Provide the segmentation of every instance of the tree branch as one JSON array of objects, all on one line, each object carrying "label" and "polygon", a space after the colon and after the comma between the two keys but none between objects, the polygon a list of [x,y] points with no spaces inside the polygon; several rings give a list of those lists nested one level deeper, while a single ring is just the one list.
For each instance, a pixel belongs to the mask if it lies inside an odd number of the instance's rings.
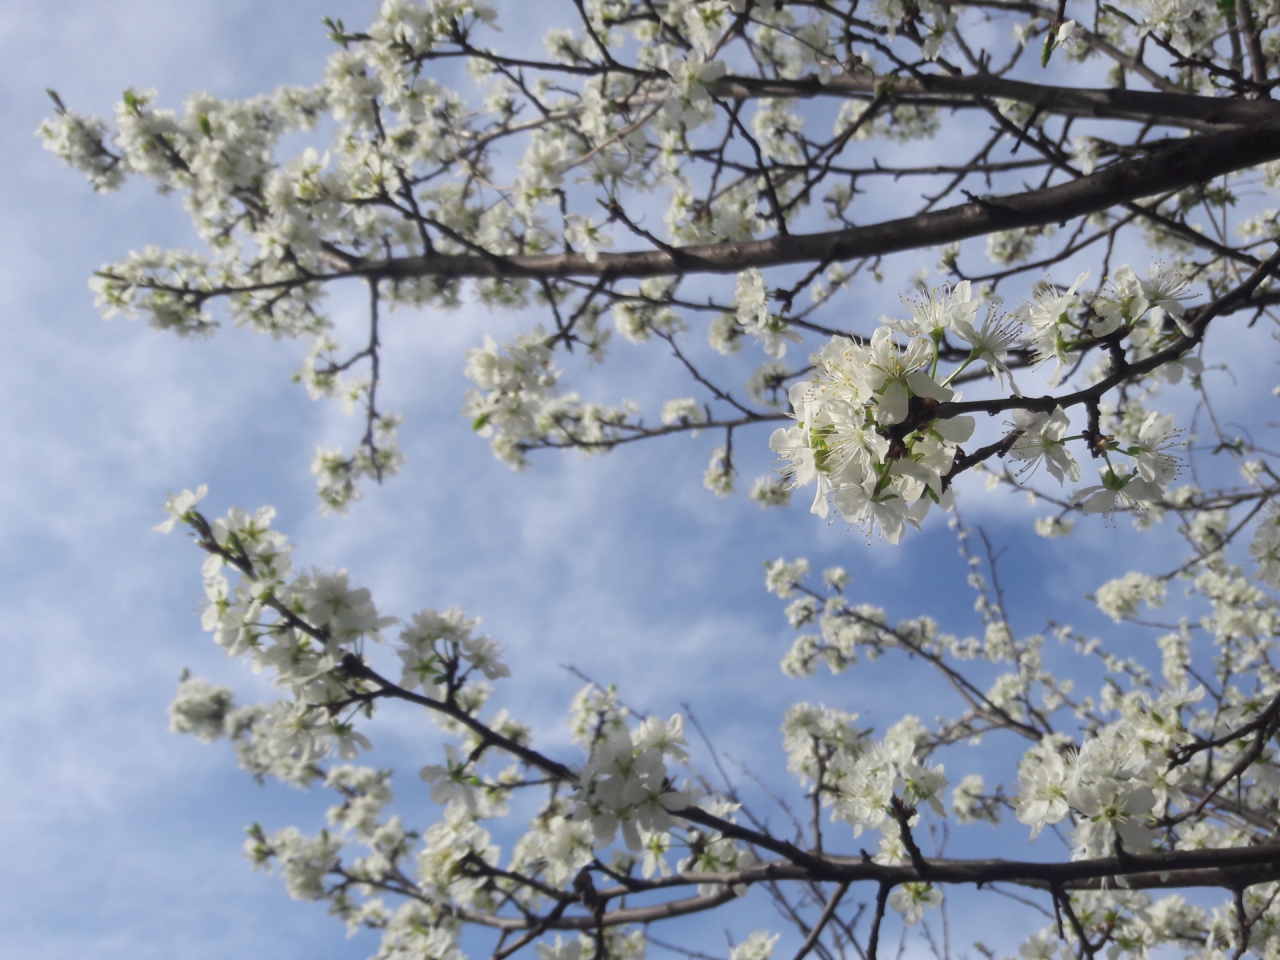
[{"label": "tree branch", "polygon": [[948,243],[999,231],[1061,222],[1166,191],[1179,189],[1280,158],[1280,124],[1195,137],[1173,142],[1143,158],[1121,162],[1071,182],[1016,195],[982,198],[954,207],[872,225],[822,233],[775,236],[764,240],[692,245],[672,249],[600,254],[592,261],[583,254],[512,255],[499,258],[469,254],[440,254],[365,261],[346,267],[345,274],[401,279],[428,276],[463,277],[561,277],[572,276],[649,277],[691,273],[735,273],[749,267],[765,267],[816,261],[836,262]]}]

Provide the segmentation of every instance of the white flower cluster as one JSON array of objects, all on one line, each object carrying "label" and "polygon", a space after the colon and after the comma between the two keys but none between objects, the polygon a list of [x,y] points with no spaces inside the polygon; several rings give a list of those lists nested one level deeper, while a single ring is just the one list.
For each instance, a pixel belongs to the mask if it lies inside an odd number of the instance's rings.
[{"label": "white flower cluster", "polygon": [[[852,825],[855,838],[869,827],[882,832],[876,862],[894,865],[908,860],[902,832],[918,824],[922,805],[939,817],[947,816],[940,799],[947,782],[943,766],[928,764],[920,752],[922,728],[916,718],[909,716],[891,727],[882,741],[868,742],[867,732],[855,729],[856,714],[802,703],[789,708],[783,723],[784,745],[788,754],[788,769],[804,783],[812,783],[824,806],[832,807],[832,818]],[[889,902],[909,926],[921,919],[924,908],[941,904],[942,892],[929,883],[908,883],[897,888]]]},{"label": "white flower cluster", "polygon": [[466,375],[481,388],[469,391],[463,412],[479,435],[489,439],[495,456],[517,470],[527,465],[525,451],[534,446],[578,446],[586,453],[605,451],[613,440],[617,427],[627,421],[630,408],[613,408],[593,403],[581,403],[576,393],[560,394],[558,387],[558,372],[552,365],[552,355],[545,332],[539,326],[530,334],[518,336],[513,342],[501,346],[487,335],[483,347],[467,351]]},{"label": "white flower cluster", "polygon": [[[369,434],[348,457],[339,448],[317,447],[310,469],[317,482],[317,491],[321,504],[321,512],[344,513],[351,501],[361,499],[359,480],[364,477],[381,479],[397,472],[404,462],[404,456],[398,447],[397,430],[403,419],[397,415],[388,414],[375,417],[369,425]],[[357,392],[366,392],[368,384],[357,387]]]},{"label": "white flower cluster", "polygon": [[[1225,741],[1211,754],[1197,748],[1254,718],[1275,697],[1280,681],[1269,669],[1265,678],[1227,687],[1216,708],[1194,711],[1207,690],[1187,685],[1188,630],[1160,638],[1169,687],[1156,688],[1140,664],[1114,656],[1095,641],[1076,640],[1081,653],[1099,657],[1108,671],[1099,698],[1074,699],[1072,680],[1057,681],[1043,666],[1040,637],[1014,638],[997,609],[987,608],[986,639],[960,639],[942,634],[925,617],[889,628],[883,610],[849,604],[834,586],[825,601],[802,584],[809,565],[801,560],[770,564],[767,588],[785,598],[806,591],[786,608],[787,618],[797,630],[818,621],[822,636],[800,636],[782,666],[789,675],[808,675],[818,659],[826,659],[834,671],[853,663],[860,648],[872,659],[895,649],[937,664],[951,681],[965,684],[960,665],[977,657],[1013,666],[978,699],[975,712],[952,721],[939,717],[936,734],[908,716],[877,743],[856,726],[857,715],[801,703],[788,712],[784,730],[790,770],[804,783],[820,784],[823,802],[856,830],[879,826],[883,859],[898,863],[903,855],[893,804],[895,793],[904,807],[934,806],[946,781],[942,770],[919,759],[945,743],[980,735],[979,719],[1003,713],[1007,725],[1037,722],[1067,707],[1092,724],[1076,738],[1043,731],[1021,761],[1017,792],[1006,801],[1000,787],[987,791],[980,776],[967,775],[953,791],[952,805],[964,821],[999,819],[999,806],[1008,801],[1035,838],[1045,826],[1068,821],[1074,840],[1074,857],[1088,859],[1147,851],[1161,836],[1162,818],[1189,819],[1169,835],[1178,849],[1239,844],[1230,825],[1191,816],[1208,783],[1240,776],[1234,804],[1264,802],[1280,777],[1273,760],[1241,773],[1251,745],[1248,737]],[[1200,621],[1221,649],[1243,646],[1225,655],[1229,663],[1258,662],[1280,624],[1277,603],[1249,585],[1240,571],[1218,558],[1194,578],[1194,593],[1210,600],[1214,611]],[[1165,600],[1165,584],[1132,572],[1098,589],[1098,606],[1118,620],[1133,616],[1140,601],[1157,606]],[[1115,677],[1129,676],[1137,688],[1123,693]],[[973,574],[974,589],[985,589],[982,576]]]},{"label": "white flower cluster", "polygon": [[211,266],[205,258],[187,251],[164,251],[149,245],[140,252],[131,253],[125,261],[104,269],[90,280],[90,287],[95,295],[95,304],[108,320],[120,313],[132,319],[140,313],[148,314],[152,328],[172,331],[182,337],[208,337],[216,328],[216,323],[204,306],[203,298],[214,282]]},{"label": "white flower cluster", "polygon": [[1020,767],[1017,819],[1031,827],[1033,838],[1045,826],[1072,816],[1075,824],[1076,858],[1094,858],[1115,855],[1118,843],[1129,853],[1146,851],[1156,837],[1152,829],[1154,818],[1188,802],[1184,791],[1198,780],[1194,771],[1170,763],[1168,751],[1195,739],[1182,723],[1181,710],[1204,696],[1204,690],[1181,688],[1164,692],[1156,701],[1144,694],[1135,697],[1123,718],[1090,738],[1077,750],[1068,750],[1063,742],[1050,739],[1027,753]]},{"label": "white flower cluster", "polygon": [[753,931],[746,939],[733,947],[730,953],[730,960],[771,960],[779,935],[775,934],[771,936],[765,931]]},{"label": "white flower cluster", "polygon": [[[794,488],[817,482],[812,512],[826,517],[829,500],[849,523],[879,526],[886,538],[897,543],[907,522],[918,525],[934,502],[949,506],[949,491],[942,482],[953,462],[958,444],[970,438],[976,422],[969,416],[938,421],[927,415],[938,403],[953,399],[955,393],[936,377],[938,343],[946,330],[974,336],[974,360],[986,353],[994,365],[1002,364],[1006,339],[997,344],[990,335],[990,321],[982,336],[974,332],[970,322],[979,307],[967,282],[913,304],[913,321],[885,321],[866,345],[836,336],[814,358],[816,370],[810,380],[794,384],[789,395],[799,425],[774,431],[770,447],[790,462],[782,469]],[[906,331],[906,343],[897,338]]]},{"label": "white flower cluster", "polygon": [[771,358],[779,359],[786,354],[786,341],[801,343],[802,339],[779,315],[770,313],[767,306],[768,294],[762,275],[758,270],[750,269],[739,274],[735,298],[738,322],[742,329],[760,342],[765,353]]},{"label": "white flower cluster", "polygon": [[[249,658],[255,670],[269,670],[275,683],[293,695],[250,717],[229,711],[229,695],[196,679],[185,680],[171,709],[172,727],[207,740],[218,736],[217,717],[225,717],[224,726],[238,727],[236,739],[252,738],[254,763],[268,769],[277,758],[287,779],[297,778],[296,766],[333,753],[348,759],[370,743],[353,725],[330,714],[322,705],[344,697],[340,674],[343,656],[359,650],[364,641],[385,642],[380,632],[397,618],[379,616],[368,589],[352,587],[346,571],[294,574],[287,538],[269,527],[275,511],[265,507],[251,515],[236,507],[201,529],[195,507],[206,491],[204,487],[171,497],[166,507],[171,517],[157,528],[167,533],[177,521],[191,524],[211,541],[204,566],[205,604],[202,623],[229,656]],[[471,635],[477,621],[467,621],[456,608],[442,614],[430,609],[418,612],[402,632],[397,652],[403,662],[405,684],[439,695],[436,683],[448,673],[459,688],[475,673],[491,679],[510,675],[492,639]],[[229,571],[240,574],[232,585]]]},{"label": "white flower cluster", "polygon": [[[951,288],[927,291],[911,303],[912,319],[885,318],[867,343],[836,336],[813,357],[815,373],[789,390],[797,426],[775,431],[769,444],[786,462],[781,471],[792,489],[817,483],[811,511],[824,518],[832,504],[846,521],[880,531],[889,542],[897,544],[907,523],[917,527],[934,503],[950,509],[949,475],[961,444],[971,437],[976,421],[970,416],[935,417],[939,404],[960,399],[949,384],[972,363],[985,363],[993,379],[1020,396],[1007,362],[1009,350],[1021,341],[1040,360],[1056,359],[1055,383],[1084,343],[1112,336],[1143,336],[1141,347],[1150,354],[1151,325],[1167,314],[1185,334],[1186,280],[1169,273],[1141,282],[1127,265],[1118,270],[1106,295],[1094,299],[1090,315],[1077,291],[1084,274],[1064,293],[1047,284],[1038,289],[1034,302],[1006,315],[993,303],[980,327],[974,324],[981,306],[967,280]],[[1119,507],[1143,508],[1158,500],[1179,471],[1178,459],[1169,451],[1181,441],[1172,416],[1151,412],[1131,434],[1094,442],[1103,459],[1100,483],[1075,490],[1071,501],[1086,512],[1112,513]],[[1070,421],[1061,406],[1049,411],[1015,408],[1009,456],[1029,472],[1042,463],[1059,483],[1079,480],[1080,466],[1065,444],[1084,435],[1070,436]],[[944,378],[939,372],[941,343],[951,335],[969,347],[968,357]],[[755,288],[740,280],[739,299]],[[1131,462],[1112,463],[1115,455],[1129,457]]]},{"label": "white flower cluster", "polygon": [[1152,608],[1162,606],[1167,597],[1167,590],[1164,583],[1152,577],[1131,571],[1122,577],[1110,581],[1099,588],[1096,594],[1096,601],[1100,610],[1108,615],[1117,623],[1135,613],[1142,601]]},{"label": "white flower cluster", "polygon": [[[385,643],[382,633],[396,619],[380,616],[368,590],[350,585],[346,572],[294,574],[289,543],[270,526],[274,511],[266,507],[251,515],[236,508],[210,523],[197,511],[204,487],[169,497],[163,533],[182,522],[193,530],[206,553],[204,625],[227,652],[267,671],[291,695],[268,706],[235,708],[230,690],[185,675],[170,708],[171,728],[208,742],[225,736],[235,744],[247,771],[305,786],[319,779],[342,796],[327,816],[335,831],[311,838],[291,827],[269,833],[253,827],[246,850],[256,864],[278,868],[291,895],[307,900],[327,899],[351,927],[374,926],[384,930],[384,946],[412,941],[458,960],[456,908],[492,912],[501,895],[532,904],[542,896],[537,886],[495,882],[502,854],[480,821],[509,814],[506,798],[522,778],[517,764],[491,778],[482,768],[493,745],[518,755],[530,733],[502,711],[479,726],[458,721],[479,716],[491,681],[510,676],[495,642],[458,608],[420,610],[404,623],[392,648],[400,664],[398,696],[436,706],[439,726],[462,742],[444,744],[444,763],[424,765],[419,774],[444,817],[421,833],[421,847],[396,816],[383,815],[392,798],[388,771],[324,763],[326,756],[349,760],[371,745],[354,721],[374,714],[373,689],[350,664],[366,664],[367,642]],[[615,692],[590,686],[575,698],[572,714],[573,737],[588,753],[581,767],[557,774],[559,787],[514,846],[510,867],[558,887],[568,884],[620,838],[614,861],[639,864],[644,877],[671,874],[669,856],[680,842],[688,849],[675,869],[713,874],[737,871],[755,862],[750,850],[713,829],[693,829],[678,813],[693,806],[727,820],[737,806],[677,784],[668,764],[688,761],[682,717],[631,723]],[[422,903],[408,903],[393,912],[374,894],[404,881],[405,859],[414,854],[414,888],[445,910],[422,912]],[[642,943],[629,931],[611,932],[622,956],[640,957]],[[347,843],[362,843],[368,855],[346,863],[342,854]],[[710,881],[701,885],[709,897],[724,887]]]},{"label": "white flower cluster", "polygon": [[572,819],[589,823],[597,846],[610,846],[620,830],[627,847],[631,852],[640,852],[644,847],[643,839],[646,834],[666,834],[674,824],[671,813],[692,805],[694,797],[688,790],[674,790],[670,787],[666,759],[681,761],[688,759],[683,732],[683,718],[676,714],[666,724],[652,716],[632,730],[619,729],[605,733],[592,745],[590,758],[580,775]]},{"label": "white flower cluster", "polygon": [[233,694],[229,688],[214,685],[198,677],[184,676],[169,707],[170,731],[174,733],[192,733],[200,742],[211,743],[224,735],[226,718],[232,708]]},{"label": "white flower cluster", "polygon": [[1274,589],[1280,589],[1280,510],[1273,505],[1266,513],[1257,528],[1253,541],[1250,546],[1250,552],[1258,564],[1257,576]]},{"label": "white flower cluster", "polygon": [[124,178],[119,157],[112,154],[103,144],[108,132],[104,121],[61,108],[55,116],[42,122],[37,131],[46,149],[54,153],[75,169],[85,174],[95,191],[106,192],[118,189]]}]

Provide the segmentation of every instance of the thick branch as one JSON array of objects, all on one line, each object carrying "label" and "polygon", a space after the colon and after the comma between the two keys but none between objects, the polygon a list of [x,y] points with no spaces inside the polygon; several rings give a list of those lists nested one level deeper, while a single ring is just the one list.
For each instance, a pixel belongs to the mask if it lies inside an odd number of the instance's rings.
[{"label": "thick branch", "polygon": [[1196,137],[1172,143],[1143,158],[1117,163],[1076,181],[1012,196],[983,198],[951,208],[866,226],[813,234],[777,236],[757,241],[731,242],[622,253],[600,253],[594,261],[579,253],[530,256],[489,257],[472,254],[436,254],[394,259],[357,261],[343,257],[336,265],[351,274],[395,279],[428,276],[465,277],[556,277],[577,276],[646,277],[693,273],[735,273],[747,268],[813,262],[837,262],[943,244],[1006,230],[1062,222],[1166,191],[1176,190],[1280,158],[1280,125],[1276,125]]},{"label": "thick branch", "polygon": [[895,99],[911,100],[923,96],[956,98],[956,105],[980,106],[978,99],[1001,98],[1033,106],[1039,114],[1121,120],[1173,126],[1202,131],[1217,131],[1226,127],[1280,124],[1280,101],[1217,98],[1117,88],[1095,89],[1041,85],[984,74],[968,76],[918,75],[908,79],[878,77],[861,73],[832,76],[825,86],[816,75],[793,80],[726,77],[708,86],[709,92],[722,99],[835,97],[843,99],[856,95],[890,94]]},{"label": "thick branch", "polygon": [[1002,881],[1041,889],[1097,889],[1122,876],[1131,888],[1236,887],[1280,879],[1280,844],[1257,846],[1179,851],[1061,862],[1038,862],[995,859],[969,860],[930,859],[926,876],[911,864],[887,865],[861,858],[828,856],[814,859],[820,863],[800,865],[781,861],[762,862],[728,874],[684,874],[678,879],[685,883],[749,883],[790,880],[810,880],[843,883],[874,881],[896,885],[909,882],[985,885]]}]

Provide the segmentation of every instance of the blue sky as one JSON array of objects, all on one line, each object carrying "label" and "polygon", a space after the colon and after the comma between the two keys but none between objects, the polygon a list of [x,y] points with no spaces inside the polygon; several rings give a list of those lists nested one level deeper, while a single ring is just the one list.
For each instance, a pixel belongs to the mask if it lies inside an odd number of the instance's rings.
[{"label": "blue sky", "polygon": [[[2,211],[0,314],[5,325],[0,438],[11,465],[0,478],[0,631],[4,652],[0,778],[8,814],[0,825],[0,922],[9,957],[214,958],[245,952],[276,958],[362,958],[371,949],[364,937],[350,943],[319,907],[291,902],[276,879],[252,871],[239,852],[247,823],[318,830],[327,797],[253,784],[225,751],[168,735],[165,710],[183,667],[236,688],[246,702],[269,694],[258,678],[221,656],[198,627],[199,556],[185,539],[152,534],[166,492],[208,482],[210,511],[274,503],[303,563],[342,568],[373,591],[383,612],[404,616],[421,607],[460,604],[505,645],[514,676],[494,699],[531,723],[547,750],[564,746],[564,707],[580,684],[561,664],[617,684],[629,704],[666,715],[688,701],[718,746],[785,788],[777,727],[786,704],[808,698],[855,710],[880,727],[909,710],[931,717],[937,689],[893,662],[803,684],[783,680],[776,664],[791,640],[778,602],[763,592],[763,561],[805,554],[817,569],[840,562],[854,574],[853,595],[905,616],[928,612],[957,634],[978,628],[953,537],[939,522],[895,549],[809,517],[804,504],[765,513],[741,496],[717,501],[699,483],[714,439],[671,438],[586,462],[575,456],[543,456],[522,476],[497,463],[461,416],[463,351],[482,339],[532,322],[477,310],[395,316],[387,328],[386,406],[406,415],[404,471],[341,518],[317,514],[308,464],[316,443],[350,438],[354,424],[288,382],[305,348],[226,329],[211,342],[184,342],[127,321],[101,322],[85,281],[95,267],[147,243],[177,246],[193,243],[181,205],[138,185],[103,198],[42,151],[32,132],[49,108],[43,89],[52,86],[78,111],[106,114],[124,86],[156,87],[169,107],[200,88],[233,97],[318,79],[330,45],[318,20],[327,13],[361,26],[374,10],[370,2],[95,1],[52,4],[12,0],[0,11]],[[967,520],[981,523],[1009,550],[1006,568],[1021,628],[1036,629],[1050,616],[1100,630],[1107,623],[1078,602],[1083,593],[1131,566],[1130,551],[1162,546],[1163,534],[1136,548],[1125,529],[1088,524],[1064,547],[1028,536],[1030,510],[1021,497],[962,497]],[[435,731],[417,712],[388,710],[376,762],[403,764],[398,796],[405,819],[424,826],[434,813],[414,770],[439,756]],[[583,381],[584,393],[612,389],[652,398],[688,394],[658,351],[617,344],[613,386]],[[744,438],[746,481],[770,467],[764,431]],[[897,291],[888,284],[860,294],[888,310]],[[1261,359],[1239,358],[1241,379],[1264,375]]]}]

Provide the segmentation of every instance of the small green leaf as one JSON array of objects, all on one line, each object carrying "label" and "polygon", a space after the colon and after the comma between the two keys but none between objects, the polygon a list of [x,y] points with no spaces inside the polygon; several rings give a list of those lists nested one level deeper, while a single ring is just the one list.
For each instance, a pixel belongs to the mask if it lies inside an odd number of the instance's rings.
[{"label": "small green leaf", "polygon": [[1042,68],[1047,67],[1051,57],[1052,53],[1056,46],[1056,39],[1054,33],[1050,32],[1046,35],[1041,57],[1041,62]]},{"label": "small green leaf", "polygon": [[475,431],[479,431],[489,424],[489,414],[485,413],[480,415],[473,421],[472,428]]},{"label": "small green leaf", "polygon": [[202,133],[207,137],[211,138],[213,134],[212,127],[207,114],[201,114],[199,120],[199,126]]},{"label": "small green leaf", "polygon": [[327,16],[322,18],[322,22],[329,30],[329,38],[333,41],[345,46],[347,39],[345,33],[345,28],[341,19],[334,19]]}]

